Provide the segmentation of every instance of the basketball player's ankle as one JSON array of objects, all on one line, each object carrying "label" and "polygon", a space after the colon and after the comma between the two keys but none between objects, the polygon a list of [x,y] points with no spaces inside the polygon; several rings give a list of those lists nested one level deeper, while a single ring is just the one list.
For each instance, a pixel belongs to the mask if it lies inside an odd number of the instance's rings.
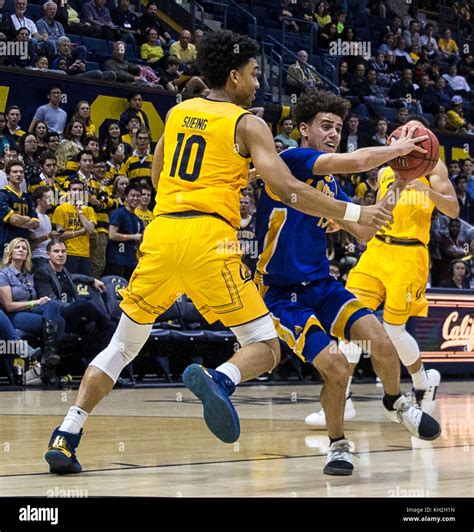
[{"label": "basketball player's ankle", "polygon": [[59,429],[64,432],[75,434],[79,434],[85,423],[88,417],[88,413],[82,409],[76,406],[72,406],[69,410]]},{"label": "basketball player's ankle", "polygon": [[234,363],[226,362],[215,369],[224,374],[237,386],[241,381],[241,373],[239,369]]},{"label": "basketball player's ankle", "polygon": [[392,411],[394,410],[394,403],[401,397],[401,393],[394,395],[385,394],[383,398],[383,403],[386,409]]},{"label": "basketball player's ankle", "polygon": [[424,390],[428,389],[429,385],[428,378],[423,365],[422,365],[420,369],[414,373],[411,373],[410,375],[413,382],[414,388],[418,390]]}]

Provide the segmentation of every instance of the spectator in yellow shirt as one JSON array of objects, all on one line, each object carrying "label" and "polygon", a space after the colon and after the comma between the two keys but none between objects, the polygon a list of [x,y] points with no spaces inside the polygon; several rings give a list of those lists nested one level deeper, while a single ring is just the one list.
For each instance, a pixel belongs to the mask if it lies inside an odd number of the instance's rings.
[{"label": "spectator in yellow shirt", "polygon": [[456,95],[451,98],[452,108],[446,114],[448,124],[454,131],[459,132],[466,132],[474,128],[474,126],[466,122],[466,121],[463,115],[463,100],[461,96]]},{"label": "spectator in yellow shirt", "polygon": [[195,45],[191,43],[191,33],[187,30],[183,30],[180,35],[179,41],[171,45],[169,51],[169,55],[177,57],[179,59],[183,69],[187,72],[192,71],[197,57],[197,51]]},{"label": "spectator in yellow shirt", "polygon": [[158,32],[155,28],[151,28],[146,32],[147,42],[141,46],[141,57],[147,64],[153,68],[157,67],[157,63],[164,57],[164,52],[160,44]]},{"label": "spectator in yellow shirt", "polygon": [[457,44],[451,36],[451,30],[447,29],[443,32],[443,36],[438,41],[438,45],[441,55],[442,60],[446,60],[452,63],[456,63],[459,58],[459,48]]},{"label": "spectator in yellow shirt", "polygon": [[152,188],[145,184],[140,185],[141,194],[141,198],[136,208],[135,209],[134,214],[139,217],[142,221],[145,228],[153,221],[154,217],[153,213],[149,209],[149,205],[151,201],[152,193]]}]

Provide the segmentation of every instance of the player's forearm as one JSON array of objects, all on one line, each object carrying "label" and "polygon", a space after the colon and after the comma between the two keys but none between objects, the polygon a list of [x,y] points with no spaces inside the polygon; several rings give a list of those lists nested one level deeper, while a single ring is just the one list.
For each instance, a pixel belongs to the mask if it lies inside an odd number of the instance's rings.
[{"label": "player's forearm", "polygon": [[367,171],[384,164],[400,155],[400,151],[398,148],[390,146],[377,147],[363,148],[356,150],[352,153],[356,160],[356,164],[358,167],[356,171],[361,172]]},{"label": "player's forearm", "polygon": [[347,209],[347,203],[342,201],[336,200],[317,190],[295,179],[294,182],[285,190],[275,192],[285,204],[309,215],[323,217],[338,220],[343,220]]},{"label": "player's forearm", "polygon": [[451,218],[457,218],[459,215],[459,204],[457,198],[450,195],[444,195],[430,188],[429,193],[429,197],[434,204],[437,209],[443,214]]}]

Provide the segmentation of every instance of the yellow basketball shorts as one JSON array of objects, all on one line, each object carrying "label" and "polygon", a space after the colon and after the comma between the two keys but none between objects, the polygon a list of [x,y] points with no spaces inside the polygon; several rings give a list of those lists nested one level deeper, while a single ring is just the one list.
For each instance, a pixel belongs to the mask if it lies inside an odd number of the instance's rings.
[{"label": "yellow basketball shorts", "polygon": [[412,316],[419,316],[426,317],[428,313],[428,302],[425,295],[429,269],[429,258],[427,248],[422,246],[404,246],[389,244],[374,239],[361,257],[358,263],[349,273],[346,288],[355,295],[368,308],[375,310],[383,303],[383,318],[385,322],[395,325],[402,325]]},{"label": "yellow basketball shorts", "polygon": [[267,308],[257,290],[246,267],[242,263],[236,231],[223,220],[209,215],[198,215],[194,217],[178,217],[163,215],[157,217],[147,226],[140,249],[140,259],[127,287],[120,292],[123,297],[120,307],[130,319],[141,324],[150,324],[184,294],[189,296],[205,319],[210,323],[220,320],[227,327],[242,325],[268,314]]}]

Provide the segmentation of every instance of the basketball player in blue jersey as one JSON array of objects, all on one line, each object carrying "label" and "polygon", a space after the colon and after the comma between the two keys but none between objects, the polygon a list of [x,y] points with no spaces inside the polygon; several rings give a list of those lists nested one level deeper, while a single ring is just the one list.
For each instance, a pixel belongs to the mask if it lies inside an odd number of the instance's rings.
[{"label": "basketball player in blue jersey", "polygon": [[[383,408],[388,418],[404,425],[413,436],[428,440],[437,439],[441,430],[438,422],[415,405],[400,393],[400,371],[397,352],[382,326],[373,314],[329,274],[329,262],[326,255],[326,230],[331,220],[302,213],[284,203],[266,186],[258,203],[256,228],[260,255],[255,279],[260,288],[279,335],[301,359],[313,364],[322,376],[324,383],[320,399],[325,412],[330,445],[324,472],[329,475],[351,475],[353,471],[349,443],[344,434],[343,421],[346,388],[350,375],[349,363],[333,338],[368,342],[374,368],[384,386]],[[279,154],[294,176],[330,197],[350,203],[350,199],[340,188],[332,173],[346,173],[366,171],[390,160],[390,154],[378,149],[366,148],[343,154],[335,153],[340,141],[343,122],[348,110],[348,102],[330,92],[310,90],[303,93],[295,107],[294,116],[302,138],[301,148],[290,148]],[[339,225],[362,240],[369,240],[377,230],[346,221]],[[384,200],[385,206],[390,211],[395,207],[397,194],[403,189],[405,183],[398,178]],[[402,136],[412,136],[415,129],[405,128]]]}]

